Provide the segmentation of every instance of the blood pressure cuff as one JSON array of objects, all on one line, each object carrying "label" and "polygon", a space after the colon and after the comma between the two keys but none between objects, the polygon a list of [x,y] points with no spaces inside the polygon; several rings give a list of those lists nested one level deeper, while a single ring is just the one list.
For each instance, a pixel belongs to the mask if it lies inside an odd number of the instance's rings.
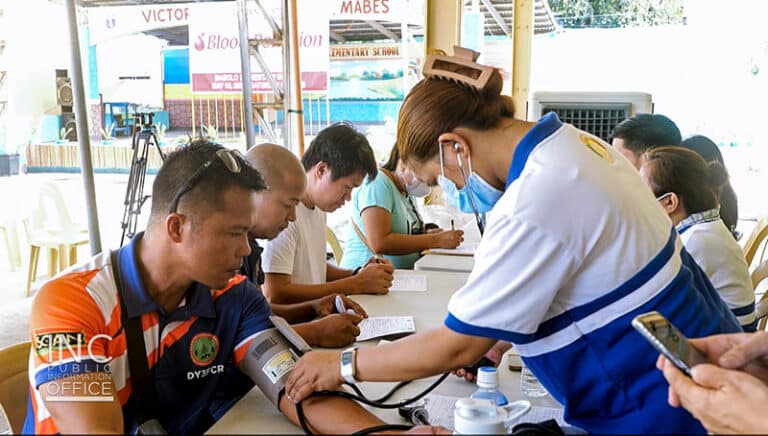
[{"label": "blood pressure cuff", "polygon": [[241,369],[259,388],[274,405],[278,408],[281,395],[284,391],[286,381],[299,356],[294,350],[291,344],[277,328],[272,328],[260,332],[252,339],[241,365]]}]

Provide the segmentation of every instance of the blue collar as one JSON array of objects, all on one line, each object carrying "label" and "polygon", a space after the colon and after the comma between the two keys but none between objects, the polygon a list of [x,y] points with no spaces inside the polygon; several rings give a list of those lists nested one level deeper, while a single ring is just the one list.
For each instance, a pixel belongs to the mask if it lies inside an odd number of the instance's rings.
[{"label": "blue collar", "polygon": [[555,112],[549,112],[540,119],[538,123],[529,130],[516,147],[506,183],[505,189],[509,187],[521,174],[527,162],[529,155],[538,144],[559,129],[563,124],[559,119]]},{"label": "blue collar", "polygon": [[[154,312],[164,314],[164,310],[149,295],[139,273],[138,262],[137,243],[143,236],[145,232],[139,232],[128,244],[119,250],[117,256],[121,275],[122,285],[125,296],[126,309],[130,318],[136,317],[145,313]],[[192,283],[185,296],[185,307],[190,314],[202,317],[215,318],[216,313],[209,288],[199,283]]]},{"label": "blue collar", "polygon": [[682,234],[690,228],[698,224],[720,220],[720,207],[715,208],[692,214],[679,222],[676,227],[679,234]]}]

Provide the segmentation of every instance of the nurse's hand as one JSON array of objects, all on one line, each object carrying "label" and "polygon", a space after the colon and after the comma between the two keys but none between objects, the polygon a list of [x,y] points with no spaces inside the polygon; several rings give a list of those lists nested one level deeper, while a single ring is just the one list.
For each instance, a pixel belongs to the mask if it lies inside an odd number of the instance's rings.
[{"label": "nurse's hand", "polygon": [[[482,356],[487,358],[493,362],[495,367],[499,367],[498,366],[507,350],[508,350],[512,347],[511,343],[504,341],[499,341],[488,351]],[[476,376],[462,368],[453,371],[453,374],[457,376],[465,379],[470,382],[475,382]]]},{"label": "nurse's hand", "polygon": [[287,381],[285,391],[289,399],[295,403],[302,401],[314,392],[318,391],[338,389],[344,381],[340,373],[340,352],[334,351],[313,351],[301,357],[293,369]]}]

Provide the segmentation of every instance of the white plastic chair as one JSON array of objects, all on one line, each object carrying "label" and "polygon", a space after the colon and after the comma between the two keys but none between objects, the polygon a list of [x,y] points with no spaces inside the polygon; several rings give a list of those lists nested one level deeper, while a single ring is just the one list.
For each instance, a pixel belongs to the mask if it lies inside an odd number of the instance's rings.
[{"label": "white plastic chair", "polygon": [[53,182],[43,182],[40,187],[36,205],[32,212],[31,217],[24,219],[24,227],[30,247],[30,259],[26,295],[29,296],[32,283],[37,275],[37,266],[41,247],[47,249],[49,257],[49,276],[52,277],[59,271],[77,263],[77,247],[89,243],[89,235],[86,227],[76,224],[72,219],[60,190]]}]

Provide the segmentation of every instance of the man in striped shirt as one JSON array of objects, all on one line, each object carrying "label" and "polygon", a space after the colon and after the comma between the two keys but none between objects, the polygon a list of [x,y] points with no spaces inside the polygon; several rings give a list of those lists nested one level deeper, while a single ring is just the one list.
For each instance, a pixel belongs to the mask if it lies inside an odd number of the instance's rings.
[{"label": "man in striped shirt", "polygon": [[[270,327],[270,306],[255,286],[239,274],[243,258],[249,254],[248,230],[254,226],[257,192],[266,188],[259,174],[237,154],[201,140],[167,156],[153,186],[152,209],[147,228],[117,253],[119,277],[108,253],[101,253],[88,262],[64,272],[44,285],[34,302],[30,322],[32,345],[29,370],[30,393],[29,410],[23,433],[134,433],[141,404],[129,405],[134,391],[128,361],[126,331],[122,323],[116,278],[120,281],[128,318],[140,317],[153,391],[152,408],[143,412],[158,420],[169,434],[202,434],[254,385],[240,370],[253,337]],[[352,402],[337,398],[325,398],[304,404],[307,417],[317,432],[349,432],[381,422]],[[296,423],[295,407],[282,396],[277,407]]]}]

